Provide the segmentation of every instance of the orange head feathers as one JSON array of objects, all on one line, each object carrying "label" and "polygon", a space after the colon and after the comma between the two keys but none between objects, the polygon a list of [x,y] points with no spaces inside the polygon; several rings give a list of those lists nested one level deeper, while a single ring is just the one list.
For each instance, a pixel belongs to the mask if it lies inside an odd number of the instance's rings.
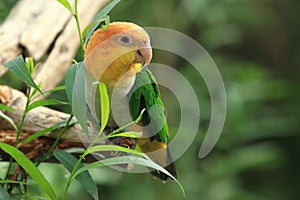
[{"label": "orange head feathers", "polygon": [[87,71],[94,79],[105,83],[108,88],[113,87],[120,79],[122,77],[122,84],[130,84],[131,85],[134,80],[136,73],[140,71],[142,66],[149,64],[152,57],[152,50],[150,44],[150,39],[147,33],[138,25],[128,22],[114,22],[109,24],[108,28],[104,30],[100,29],[94,32],[89,41],[85,53],[85,58],[84,60]]}]

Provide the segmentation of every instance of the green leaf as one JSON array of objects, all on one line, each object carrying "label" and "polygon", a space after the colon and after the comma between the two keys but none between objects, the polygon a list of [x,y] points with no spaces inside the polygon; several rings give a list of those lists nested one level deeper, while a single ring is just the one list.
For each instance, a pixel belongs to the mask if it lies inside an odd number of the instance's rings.
[{"label": "green leaf", "polygon": [[14,147],[4,143],[0,143],[0,148],[11,156],[32,178],[34,180],[38,183],[38,184],[45,192],[50,198],[56,200],[57,198],[56,194],[55,194],[54,190],[50,184],[43,175],[33,163],[20,151]]},{"label": "green leaf", "polygon": [[0,185],[0,200],[11,200],[11,198],[7,191]]},{"label": "green leaf", "polygon": [[15,109],[8,106],[0,103],[0,110],[12,111],[13,113],[15,110]]},{"label": "green leaf", "polygon": [[[88,171],[85,171],[85,172],[76,177],[76,179],[83,187],[87,192],[89,192],[94,199],[98,199],[98,192],[97,187],[90,174]],[[62,150],[56,150],[55,152],[54,150],[54,155],[57,160],[71,173],[73,169],[77,162],[77,159],[72,155]],[[79,169],[85,166],[81,163],[80,164],[78,167],[78,169]]]},{"label": "green leaf", "polygon": [[58,86],[47,90],[43,91],[45,94],[48,93],[50,93],[58,91],[65,90],[66,89],[65,85],[60,85],[62,86]]},{"label": "green leaf", "polygon": [[46,133],[56,130],[58,127],[56,126],[52,126],[50,127],[49,127],[37,132],[36,133],[31,135],[24,140],[22,141],[21,146],[22,146],[27,143],[33,140],[34,139],[39,137]]},{"label": "green leaf", "polygon": [[[176,181],[176,182],[179,186],[184,196],[185,196],[184,188],[182,186],[176,178],[174,177],[165,169],[149,159],[133,156],[119,156],[121,157],[117,157],[109,158],[99,161],[89,164],[88,164],[81,168],[77,170],[73,177],[75,177],[84,171],[105,166],[117,165],[122,164],[126,164],[130,163],[132,164],[144,166],[160,171],[164,173]],[[102,145],[105,146],[107,145]]]},{"label": "green leaf", "polygon": [[57,1],[70,11],[71,14],[73,14],[72,8],[70,4],[67,0],[57,0]]},{"label": "green leaf", "polygon": [[[90,37],[95,30],[101,26],[101,27],[104,31],[109,25],[110,21],[110,17],[107,15],[103,15],[105,16],[99,16],[97,19],[97,15],[94,19],[94,21],[93,21],[86,27],[82,33],[82,37],[86,37],[85,40],[85,45],[86,45]],[[93,32],[90,31],[93,30]],[[88,34],[92,33],[91,34],[91,35]]]},{"label": "green leaf", "polygon": [[26,57],[25,62],[28,69],[31,75],[33,74],[35,69],[34,62],[32,57]]},{"label": "green leaf", "polygon": [[85,37],[87,33],[90,29],[92,26],[96,25],[97,21],[93,21],[83,30],[82,35],[82,37]]},{"label": "green leaf", "polygon": [[132,153],[133,154],[142,156],[142,153],[136,150],[132,149],[128,149],[128,148],[116,145],[99,145],[97,146],[93,146],[88,148],[83,155],[84,157],[89,154],[97,152],[106,151],[120,151],[128,153]]},{"label": "green leaf", "polygon": [[[84,32],[86,32],[85,39],[85,43],[86,45],[89,39],[93,33],[99,26],[105,17],[121,0],[113,0],[108,4],[101,10],[99,12],[95,17],[93,20],[94,25],[90,27],[91,28],[87,31]],[[95,22],[97,23],[94,23]]]},{"label": "green leaf", "polygon": [[[58,91],[65,90],[66,89],[65,85],[60,85],[62,86],[58,86],[54,88],[53,88],[43,91],[44,94],[50,93]],[[39,96],[41,95],[39,94],[34,97],[35,98]]]},{"label": "green leaf", "polygon": [[141,120],[143,115],[146,110],[145,108],[143,109],[142,109],[138,117],[137,116],[137,120],[136,118],[134,122],[137,123]]},{"label": "green leaf", "polygon": [[15,130],[17,130],[17,128],[15,124],[11,118],[6,115],[0,110],[0,118],[2,118],[10,124],[12,125]]},{"label": "green leaf", "polygon": [[28,112],[33,109],[40,106],[56,105],[68,104],[65,102],[64,102],[54,99],[49,99],[45,100],[40,100],[30,103],[28,107],[26,108],[26,112]]},{"label": "green leaf", "polygon": [[74,82],[73,90],[72,95],[72,110],[74,115],[78,120],[79,123],[87,135],[88,137],[88,133],[87,120],[86,109],[85,82],[85,70],[84,65],[81,61],[81,63],[78,63],[78,65]]},{"label": "green leaf", "polygon": [[140,137],[144,134],[141,132],[123,132],[116,134],[111,134],[110,136],[110,134],[106,136],[107,138],[116,137],[123,137],[138,138]]},{"label": "green leaf", "polygon": [[109,134],[110,135],[114,135],[122,131],[128,127],[139,122],[140,121],[142,117],[144,112],[145,112],[146,109],[143,109],[137,118],[137,119],[132,122],[131,122],[120,127]]},{"label": "green leaf", "polygon": [[[32,97],[39,91],[35,89],[34,89],[32,90],[31,90],[28,98],[31,99],[32,99]],[[42,83],[38,83],[37,85],[39,89],[40,88],[42,87]],[[43,95],[39,93],[39,97],[41,95]],[[44,93],[43,94],[44,96]]]},{"label": "green leaf", "polygon": [[74,85],[76,74],[77,71],[79,66],[80,66],[80,63],[75,63],[71,65],[68,69],[66,73],[65,80],[65,84],[67,97],[70,104],[72,107],[72,103],[73,91]]},{"label": "green leaf", "polygon": [[100,99],[101,111],[101,127],[100,132],[102,132],[106,126],[109,118],[110,107],[109,98],[106,86],[104,83],[99,82],[98,84],[99,88]]},{"label": "green leaf", "polygon": [[37,86],[32,78],[30,73],[21,55],[16,58],[4,64],[10,71],[22,81],[28,85],[26,86],[32,87],[38,91],[42,94],[43,94],[39,87]]},{"label": "green leaf", "polygon": [[78,147],[74,147],[72,148],[64,149],[65,152],[73,154],[83,154],[85,150],[86,149]]}]

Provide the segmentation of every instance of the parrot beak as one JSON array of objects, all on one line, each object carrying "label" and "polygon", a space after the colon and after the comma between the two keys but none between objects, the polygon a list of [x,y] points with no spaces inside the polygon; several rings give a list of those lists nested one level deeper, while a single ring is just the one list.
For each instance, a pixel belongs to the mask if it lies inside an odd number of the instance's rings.
[{"label": "parrot beak", "polygon": [[144,67],[145,66],[149,64],[152,58],[152,49],[150,45],[151,44],[144,43],[146,44],[141,45],[139,49],[136,52],[135,58],[135,62],[139,63],[143,63]]}]

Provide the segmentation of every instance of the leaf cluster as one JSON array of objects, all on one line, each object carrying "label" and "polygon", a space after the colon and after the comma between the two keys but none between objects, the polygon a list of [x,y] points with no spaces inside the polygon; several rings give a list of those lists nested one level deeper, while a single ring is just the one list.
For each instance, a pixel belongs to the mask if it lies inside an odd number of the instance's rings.
[{"label": "leaf cluster", "polygon": [[[90,141],[90,145],[84,150],[76,153],[81,153],[79,160],[68,151],[60,150],[53,150],[69,126],[78,122],[90,139],[90,136],[87,125],[87,120],[85,100],[85,75],[83,62],[76,62],[70,66],[65,79],[65,86],[61,86],[45,91],[41,90],[42,83],[35,83],[32,77],[38,65],[35,65],[32,58],[25,58],[25,61],[21,55],[16,58],[4,64],[11,73],[27,85],[27,102],[20,123],[16,124],[4,111],[14,112],[13,108],[0,104],[0,117],[12,125],[17,134],[14,146],[9,145],[4,143],[0,143],[0,148],[12,157],[5,177],[0,183],[0,197],[7,199],[11,199],[10,195],[7,191],[10,184],[14,184],[23,189],[20,193],[26,196],[26,190],[24,186],[28,183],[21,181],[10,181],[9,176],[13,161],[17,162],[35,182],[36,182],[49,198],[54,199],[58,199],[57,195],[53,187],[38,168],[39,164],[52,155],[71,173],[65,187],[62,199],[66,199],[70,185],[76,179],[83,187],[94,199],[98,199],[98,189],[89,172],[90,169],[113,165],[126,164],[131,163],[137,165],[145,166],[163,172],[172,178],[177,182],[184,194],[183,189],[179,182],[167,171],[162,167],[152,161],[144,154],[136,150],[114,145],[96,145],[101,141],[114,137],[127,137],[136,138],[141,136],[142,132],[123,132],[124,128],[140,120],[144,111],[142,111],[140,115],[135,121],[108,134],[103,137],[103,132],[107,124],[109,116],[110,108],[109,98],[105,84],[100,82],[96,83],[100,96],[101,127],[97,136]],[[37,132],[31,135],[22,141],[20,141],[20,136],[26,115],[32,110],[40,106],[59,105],[64,105],[69,104],[72,109],[69,119]],[[101,10],[90,24],[82,32],[80,25],[77,8],[77,0],[75,0],[74,10],[68,0],[58,0],[75,18],[82,49],[85,52],[85,47],[90,37],[95,30],[100,27],[104,29],[109,25],[109,18],[108,13],[122,0],[113,0]],[[34,139],[57,129],[60,129],[60,133],[48,152],[42,157],[34,162],[30,160],[20,151],[20,147],[30,142]],[[85,165],[82,162],[87,155],[105,151],[125,152],[131,155],[127,156],[109,158]],[[49,99],[35,100],[36,97],[59,90],[65,90],[68,98],[68,102],[64,102],[54,99]]]}]

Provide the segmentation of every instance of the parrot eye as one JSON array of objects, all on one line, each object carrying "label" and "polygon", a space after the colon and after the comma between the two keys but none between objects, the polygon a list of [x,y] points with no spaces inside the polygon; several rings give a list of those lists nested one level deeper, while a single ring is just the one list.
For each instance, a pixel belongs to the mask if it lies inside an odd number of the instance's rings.
[{"label": "parrot eye", "polygon": [[131,36],[130,36],[126,34],[122,34],[118,39],[118,42],[123,45],[127,46],[132,44],[132,40]]}]

